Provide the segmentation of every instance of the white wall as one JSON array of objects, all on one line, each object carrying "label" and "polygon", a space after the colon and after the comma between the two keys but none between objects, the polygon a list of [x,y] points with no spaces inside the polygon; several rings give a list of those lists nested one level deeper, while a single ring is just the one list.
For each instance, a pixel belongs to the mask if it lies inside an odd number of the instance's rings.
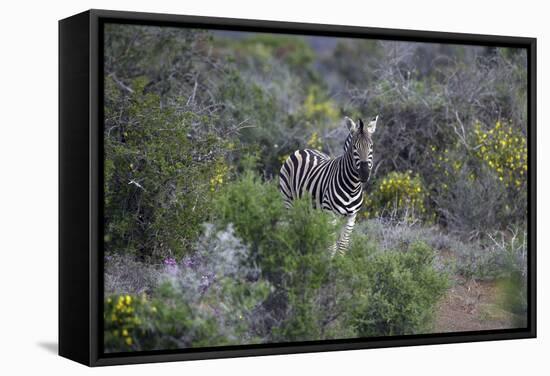
[{"label": "white wall", "polygon": [[[489,375],[540,374],[545,367],[548,372],[549,335],[548,314],[549,273],[545,272],[549,258],[547,254],[549,221],[543,213],[549,208],[549,200],[543,196],[548,182],[550,150],[539,146],[549,137],[549,129],[544,126],[548,112],[542,103],[548,103],[549,74],[547,70],[550,32],[549,21],[542,1],[508,1],[488,2],[465,0],[448,2],[438,1],[362,1],[340,0],[331,2],[287,0],[261,1],[225,0],[168,1],[164,0],[31,2],[13,0],[2,2],[0,24],[0,222],[1,247],[0,260],[0,372],[5,375],[29,371],[76,375],[94,373],[119,374],[275,375],[300,373],[330,375],[356,374]],[[104,368],[91,370],[54,355],[52,350],[57,340],[57,20],[89,8],[99,8],[184,14],[413,29],[538,37],[538,99],[539,233],[538,261],[539,279],[539,339],[525,340],[325,353]]]}]

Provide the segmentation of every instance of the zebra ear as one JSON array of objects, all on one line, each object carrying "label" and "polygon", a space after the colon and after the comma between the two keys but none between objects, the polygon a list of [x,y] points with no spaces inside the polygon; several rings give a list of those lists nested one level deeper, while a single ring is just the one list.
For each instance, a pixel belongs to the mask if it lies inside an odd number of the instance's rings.
[{"label": "zebra ear", "polygon": [[378,115],[372,119],[369,123],[367,127],[367,131],[371,134],[375,132],[376,128],[377,121],[378,117]]},{"label": "zebra ear", "polygon": [[345,123],[347,127],[350,132],[355,132],[357,128],[357,127],[354,121],[350,118],[346,116],[344,120]]}]

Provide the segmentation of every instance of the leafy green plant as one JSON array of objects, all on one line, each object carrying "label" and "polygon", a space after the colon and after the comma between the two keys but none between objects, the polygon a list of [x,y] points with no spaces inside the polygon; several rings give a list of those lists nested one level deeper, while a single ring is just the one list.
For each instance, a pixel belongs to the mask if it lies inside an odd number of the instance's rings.
[{"label": "leafy green plant", "polygon": [[[433,321],[434,310],[436,304],[448,285],[448,278],[433,268],[434,251],[424,243],[413,243],[408,249],[399,251],[376,253],[369,257],[355,257],[353,262],[359,264],[364,276],[364,288],[363,297],[352,309],[348,321],[356,329],[357,335],[362,337],[410,334],[428,332]],[[351,250],[357,252],[357,246]]]},{"label": "leafy green plant", "polygon": [[[170,108],[161,108],[159,95],[144,92],[145,80],[135,80],[133,86],[135,91],[129,98],[123,113],[127,119],[105,130],[105,211],[106,233],[105,241],[107,252],[127,250],[139,256],[160,258],[183,255],[201,231],[201,224],[209,217],[211,196],[223,183],[228,167],[224,160],[228,141],[221,139],[212,127],[211,119],[191,112],[180,112]],[[107,109],[106,116],[113,116],[114,109]]]},{"label": "leafy green plant", "polygon": [[316,293],[328,277],[329,255],[329,246],[335,239],[335,229],[327,213],[316,211],[312,208],[310,199],[305,198],[295,202],[291,210],[284,209],[281,197],[277,187],[273,182],[262,182],[250,171],[240,179],[230,185],[217,199],[217,211],[222,225],[232,224],[236,232],[251,249],[251,262],[259,266],[262,276],[272,284],[275,289],[263,308],[273,304],[277,304],[276,320],[266,330],[271,332],[274,340],[303,340],[316,337],[320,332],[319,308],[315,301]]}]

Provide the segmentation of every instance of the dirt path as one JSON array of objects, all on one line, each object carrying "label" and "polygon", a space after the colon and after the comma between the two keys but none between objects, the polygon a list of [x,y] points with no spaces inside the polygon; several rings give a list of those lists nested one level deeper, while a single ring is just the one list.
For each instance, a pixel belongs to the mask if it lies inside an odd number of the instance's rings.
[{"label": "dirt path", "polygon": [[449,332],[472,331],[509,328],[514,327],[513,322],[513,315],[501,308],[498,302],[498,288],[495,282],[491,281],[484,281],[466,280],[461,277],[455,277],[453,285],[447,292],[446,296],[440,302],[436,316],[435,332]]}]

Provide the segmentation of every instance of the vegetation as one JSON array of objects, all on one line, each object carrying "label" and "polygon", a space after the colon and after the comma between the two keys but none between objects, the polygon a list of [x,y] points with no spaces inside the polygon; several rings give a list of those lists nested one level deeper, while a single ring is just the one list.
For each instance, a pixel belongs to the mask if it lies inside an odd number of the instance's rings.
[{"label": "vegetation", "polygon": [[366,217],[388,217],[395,220],[413,221],[426,216],[425,200],[426,190],[418,174],[413,177],[410,170],[402,173],[398,172],[391,172],[385,177],[379,180],[377,186],[375,186],[371,194],[367,196],[364,204]]},{"label": "vegetation", "polygon": [[[513,49],[212,31],[147,26],[107,24],[105,32],[104,226],[105,265],[104,344],[107,352],[147,350],[429,333],[434,330],[438,307],[448,288],[462,279],[494,282],[500,307],[513,316],[512,326],[524,326],[526,314],[527,106],[526,54],[524,50]],[[307,197],[285,210],[277,185],[277,175],[283,160],[297,148],[313,148],[334,156],[341,154],[347,130],[340,122],[344,116],[368,118],[380,114],[374,145],[374,166],[348,254],[331,259],[328,251],[342,225],[332,214],[312,209]]]}]

